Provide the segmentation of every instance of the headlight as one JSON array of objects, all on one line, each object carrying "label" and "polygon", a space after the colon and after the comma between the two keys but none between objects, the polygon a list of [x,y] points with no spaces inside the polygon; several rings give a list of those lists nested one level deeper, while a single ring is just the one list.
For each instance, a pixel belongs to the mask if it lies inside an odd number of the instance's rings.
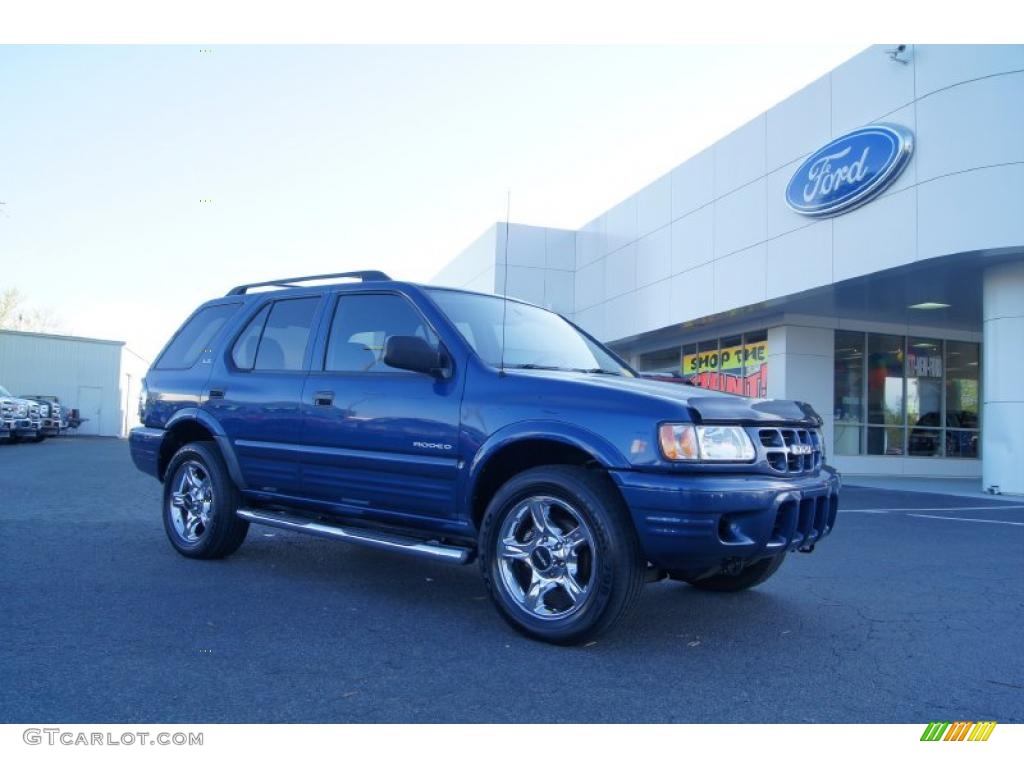
[{"label": "headlight", "polygon": [[749,437],[743,428],[736,426],[665,424],[659,428],[659,438],[662,454],[668,459],[674,461],[707,461],[711,462],[750,461],[755,458],[755,449]]}]

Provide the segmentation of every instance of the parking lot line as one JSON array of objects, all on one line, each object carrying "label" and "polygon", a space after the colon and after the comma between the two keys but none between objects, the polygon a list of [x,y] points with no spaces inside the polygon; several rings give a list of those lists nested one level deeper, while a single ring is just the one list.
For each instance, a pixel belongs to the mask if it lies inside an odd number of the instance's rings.
[{"label": "parking lot line", "polygon": [[[921,510],[897,509],[849,509],[840,511],[844,513],[885,514],[903,514],[907,516],[930,519],[997,524],[1024,527],[1024,521],[1012,521],[937,515],[921,514]],[[949,508],[935,509],[935,511],[956,511]],[[987,507],[983,508],[958,508],[961,509],[983,509],[990,510],[994,507]],[[1020,508],[1024,507],[1004,507],[994,509]]]},{"label": "parking lot line", "polygon": [[926,508],[919,507],[907,508],[875,508],[847,509],[839,508],[844,512],[886,513],[893,512],[936,512],[949,511],[953,509],[963,511],[984,511],[999,510],[1024,509],[1024,505],[1004,504],[999,505],[952,507]]},{"label": "parking lot line", "polygon": [[944,516],[912,513],[906,513],[910,516],[923,518],[949,520],[971,522],[986,523],[1001,524],[1015,526],[1024,526],[1024,522],[971,518]]}]

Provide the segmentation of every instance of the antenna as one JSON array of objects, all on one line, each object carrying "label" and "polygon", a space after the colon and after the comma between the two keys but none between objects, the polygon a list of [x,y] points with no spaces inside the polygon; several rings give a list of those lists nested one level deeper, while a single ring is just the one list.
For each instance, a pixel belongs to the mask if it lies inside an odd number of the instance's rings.
[{"label": "antenna", "polygon": [[507,196],[506,212],[505,223],[504,264],[503,291],[502,336],[499,371],[499,375],[505,375],[505,361],[506,329],[508,298],[507,294],[508,276],[508,254],[511,190],[507,189]]}]

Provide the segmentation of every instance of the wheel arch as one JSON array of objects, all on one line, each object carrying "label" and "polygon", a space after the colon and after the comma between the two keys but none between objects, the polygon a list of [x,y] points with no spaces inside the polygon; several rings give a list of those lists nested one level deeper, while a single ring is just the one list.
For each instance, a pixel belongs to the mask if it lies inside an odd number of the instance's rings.
[{"label": "wheel arch", "polygon": [[203,441],[215,443],[223,459],[233,482],[240,488],[244,487],[242,475],[232,445],[218,422],[206,412],[198,408],[186,408],[180,410],[167,422],[165,434],[160,446],[157,469],[159,479],[163,482],[168,465],[175,453],[183,446],[191,442]]},{"label": "wheel arch", "polygon": [[465,506],[470,522],[478,531],[486,507],[496,491],[512,477],[524,471],[540,466],[557,464],[589,467],[605,471],[626,466],[626,461],[619,451],[603,438],[587,430],[563,423],[526,422],[513,425],[492,435],[477,452],[469,468]]}]

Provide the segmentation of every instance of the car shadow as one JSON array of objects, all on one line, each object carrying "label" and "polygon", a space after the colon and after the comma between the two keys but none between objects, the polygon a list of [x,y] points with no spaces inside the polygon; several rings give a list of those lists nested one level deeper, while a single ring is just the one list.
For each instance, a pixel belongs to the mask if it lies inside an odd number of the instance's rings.
[{"label": "car shadow", "polygon": [[[245,546],[223,564],[244,569],[247,584],[258,580],[260,590],[284,594],[301,585],[305,594],[315,593],[317,600],[341,600],[337,607],[353,609],[386,624],[392,616],[403,622],[417,616],[427,621],[440,610],[445,620],[427,631],[435,642],[441,634],[461,643],[468,636],[485,637],[497,633],[504,642],[534,643],[507,627],[490,602],[476,563],[461,567],[358,546],[322,541],[297,534],[279,533],[253,525]],[[681,641],[703,645],[727,637],[734,643],[753,642],[761,648],[816,620],[812,604],[793,595],[792,582],[781,571],[771,582],[741,593],[707,593],[680,582],[664,581],[646,585],[635,608],[619,625],[600,637],[596,645],[576,647],[589,652],[595,649],[679,647]]]}]

